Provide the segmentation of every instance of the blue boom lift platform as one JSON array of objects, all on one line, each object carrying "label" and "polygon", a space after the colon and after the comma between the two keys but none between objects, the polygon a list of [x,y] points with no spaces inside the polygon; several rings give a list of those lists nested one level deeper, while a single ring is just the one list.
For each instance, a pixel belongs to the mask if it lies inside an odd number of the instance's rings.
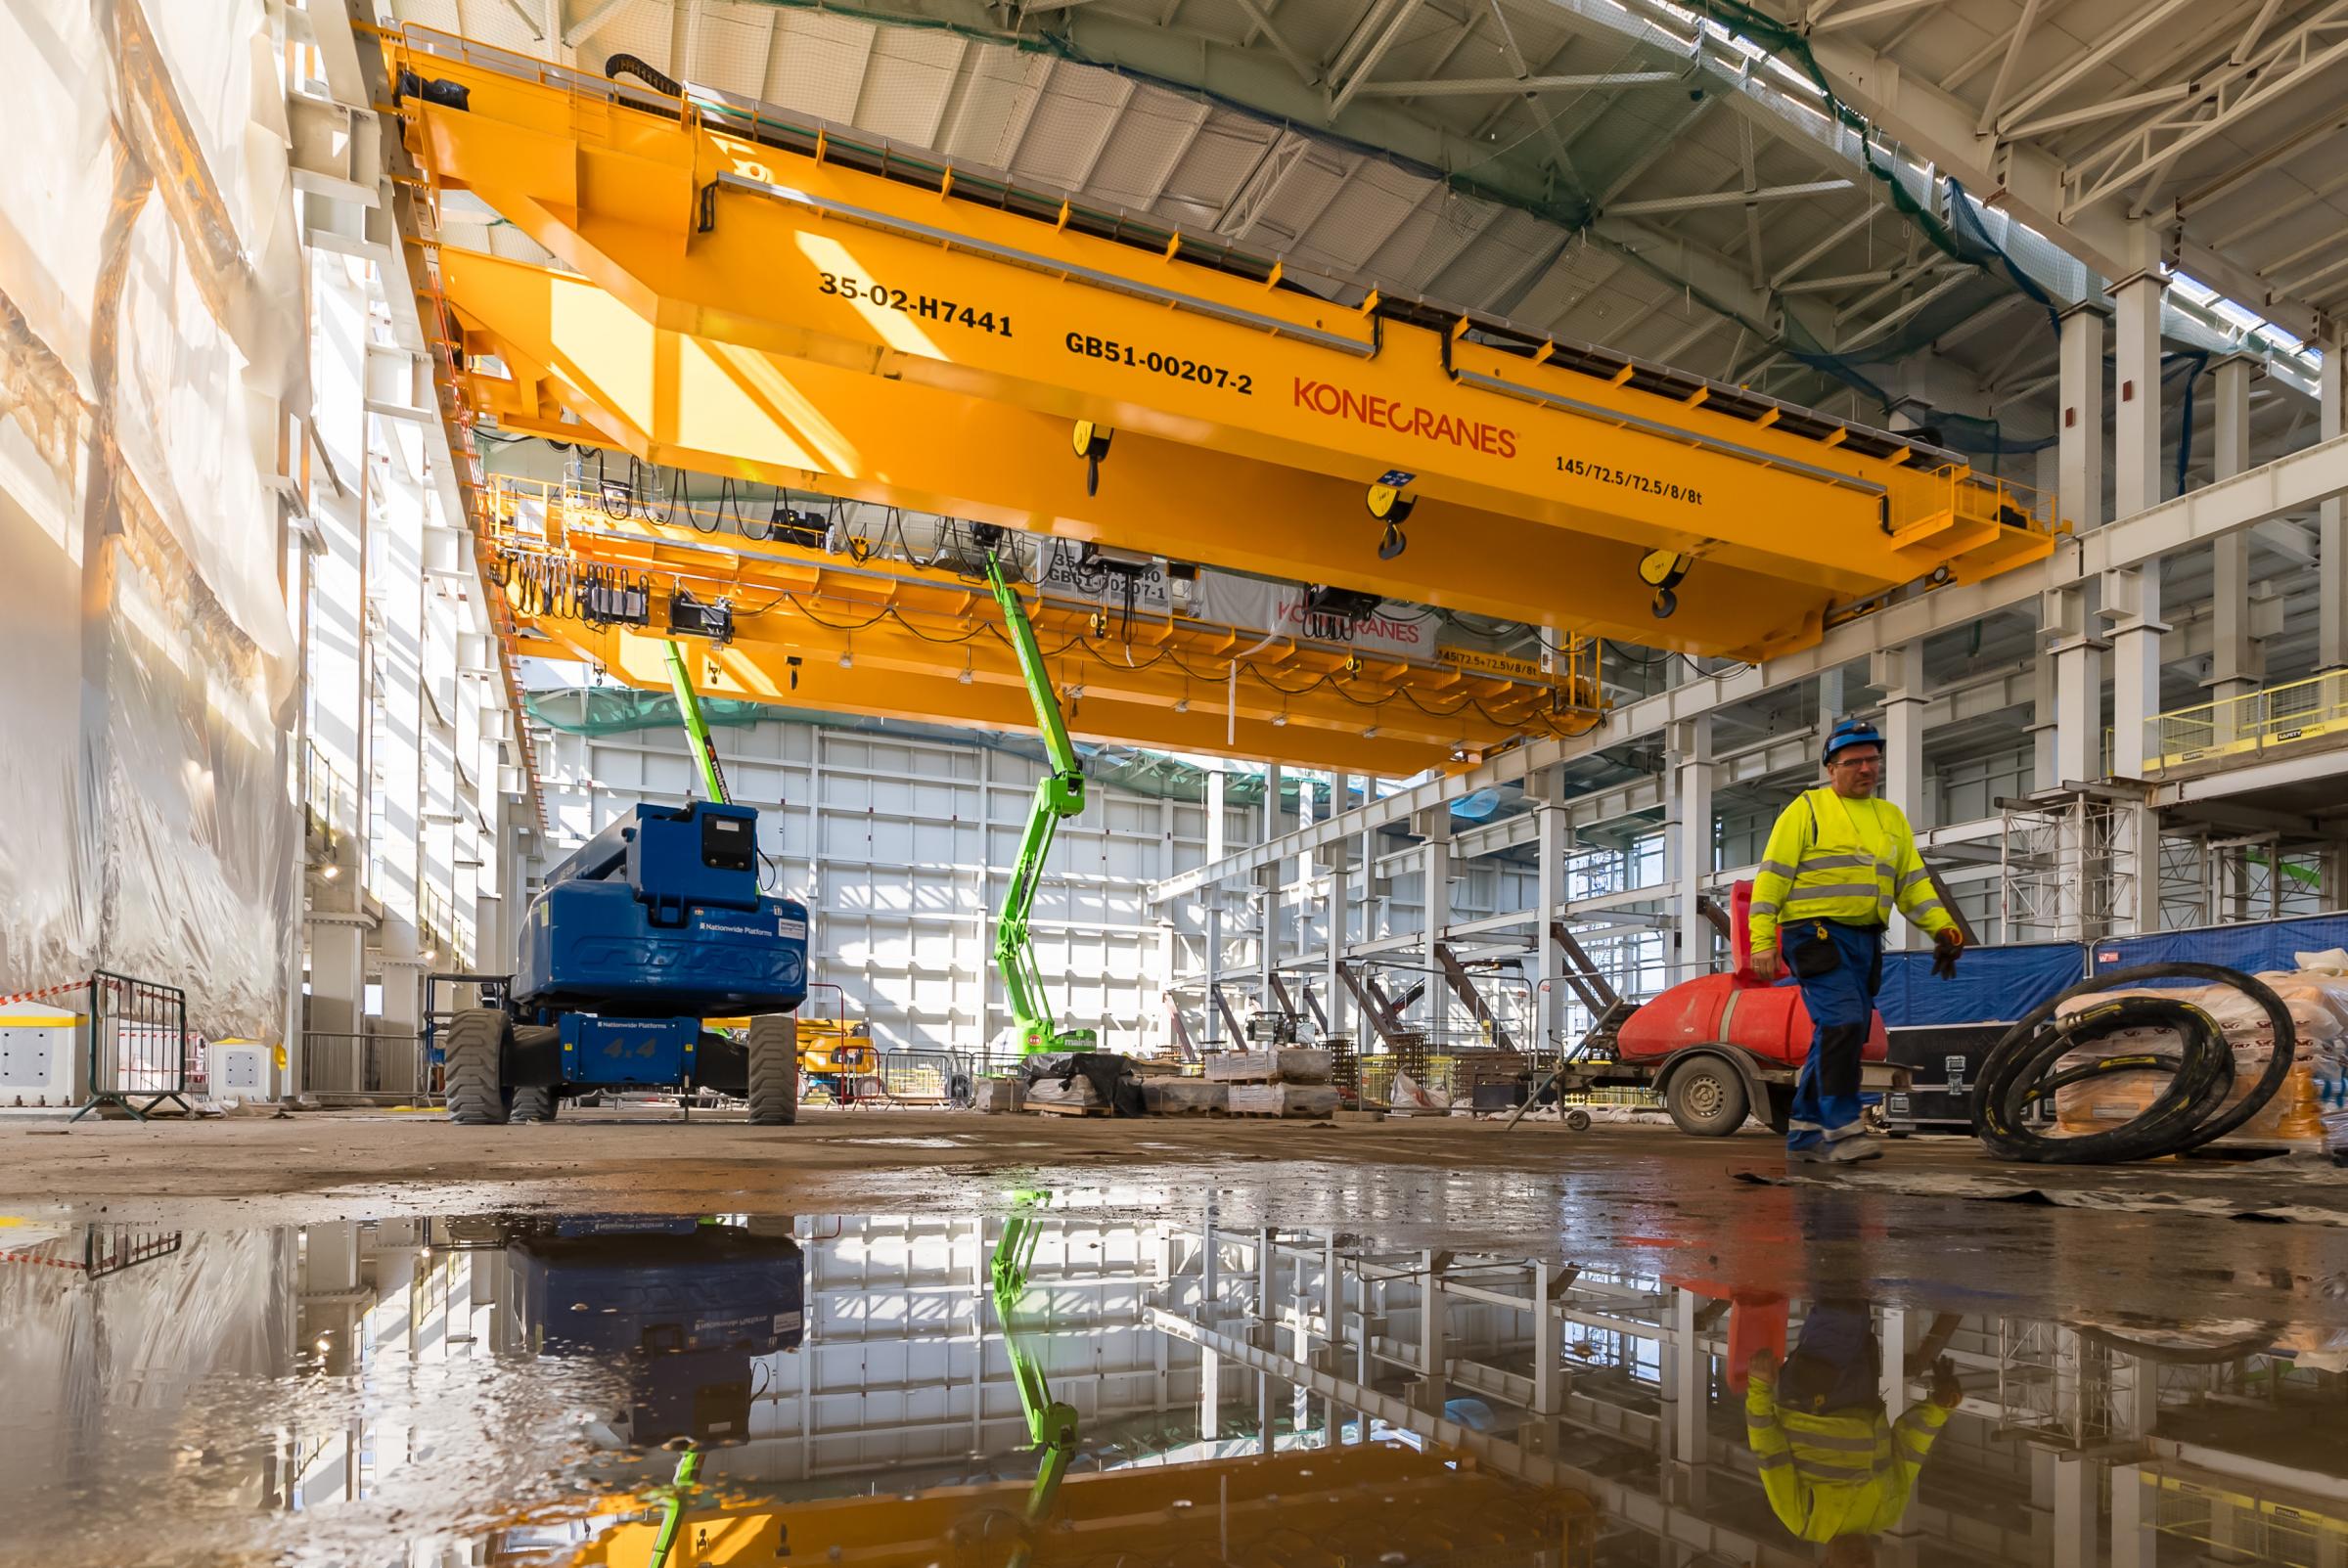
[{"label": "blue boom lift platform", "polygon": [[[806,994],[808,921],[804,905],[759,892],[755,809],[699,800],[680,808],[636,804],[555,868],[530,907],[503,1005],[460,1011],[441,1034],[446,1104],[451,1121],[476,1125],[552,1119],[561,1098],[624,1089],[704,1088],[746,1098],[753,1124],[792,1123],[798,1099],[794,1013]],[[703,1018],[747,1016],[752,1020],[743,1041],[703,1029]]]}]

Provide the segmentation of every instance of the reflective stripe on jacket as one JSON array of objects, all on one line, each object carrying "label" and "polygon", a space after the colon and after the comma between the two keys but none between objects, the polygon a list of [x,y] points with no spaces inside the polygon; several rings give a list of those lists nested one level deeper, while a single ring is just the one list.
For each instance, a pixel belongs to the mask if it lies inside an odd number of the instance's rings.
[{"label": "reflective stripe on jacket", "polygon": [[1826,918],[1851,923],[1885,924],[1894,906],[1932,935],[1957,923],[1934,891],[1905,816],[1896,805],[1878,798],[1846,801],[1827,785],[1802,792],[1781,813],[1766,844],[1750,906],[1750,942],[1756,953],[1775,949],[1780,920]]},{"label": "reflective stripe on jacket", "polygon": [[1778,1407],[1774,1377],[1749,1377],[1746,1395],[1747,1434],[1772,1509],[1790,1532],[1805,1542],[1824,1543],[1844,1535],[1884,1533],[1896,1527],[1906,1510],[1921,1466],[1949,1412],[1930,1402],[1912,1408],[1894,1424],[1879,1410],[1812,1413]]}]

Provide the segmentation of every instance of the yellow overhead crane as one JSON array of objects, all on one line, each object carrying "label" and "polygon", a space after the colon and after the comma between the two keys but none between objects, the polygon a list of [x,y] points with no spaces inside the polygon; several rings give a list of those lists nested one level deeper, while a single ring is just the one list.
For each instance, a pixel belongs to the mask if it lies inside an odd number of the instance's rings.
[{"label": "yellow overhead crane", "polygon": [[[698,87],[680,98],[415,28],[385,38],[392,68],[417,84],[398,106],[430,195],[467,190],[561,260],[554,269],[441,248],[437,276],[462,336],[471,397],[514,428],[608,443],[661,463],[787,484],[1692,651],[1760,657],[1814,642],[1830,614],[1917,580],[1964,581],[2046,556],[2053,542],[2018,493],[1935,450],[1723,385],[1358,284],[1319,278],[1131,216],[1099,210]],[[1417,547],[1392,556],[1389,523],[1407,521]],[[1665,590],[1678,613],[1654,618]]]},{"label": "yellow overhead crane", "polygon": [[[1028,729],[1034,717],[1018,664],[978,566],[917,565],[872,554],[861,560],[775,538],[748,537],[742,508],[615,504],[601,491],[502,476],[491,483],[492,560],[522,632],[521,652],[594,662],[630,686],[666,690],[668,629],[680,594],[708,606],[729,599],[725,637],[682,639],[700,694],[918,721],[943,717],[988,729]],[[1072,731],[1084,738],[1398,776],[1479,753],[1516,736],[1580,733],[1600,717],[1597,649],[1585,639],[1570,644],[1555,668],[1432,645],[1414,657],[1162,612],[1123,617],[1115,607],[1037,595],[1027,606]]]},{"label": "yellow overhead crane", "polygon": [[[1214,1562],[1306,1565],[1406,1561],[1437,1568],[1586,1568],[1595,1561],[1603,1519],[1579,1493],[1532,1485],[1491,1472],[1464,1454],[1387,1443],[1354,1444],[1174,1464],[1146,1464],[1068,1475],[1040,1527],[1022,1518],[1031,1487],[1024,1481],[778,1501],[754,1501],[695,1465],[681,1466],[678,1484],[648,1495],[599,1499],[570,1562],[578,1568],[762,1568],[779,1562],[854,1564],[861,1568],[996,1568],[1024,1559],[1039,1568],[1080,1568],[1106,1563],[1160,1568]],[[517,1564],[544,1546],[516,1551],[493,1540],[485,1557],[491,1565]]]}]

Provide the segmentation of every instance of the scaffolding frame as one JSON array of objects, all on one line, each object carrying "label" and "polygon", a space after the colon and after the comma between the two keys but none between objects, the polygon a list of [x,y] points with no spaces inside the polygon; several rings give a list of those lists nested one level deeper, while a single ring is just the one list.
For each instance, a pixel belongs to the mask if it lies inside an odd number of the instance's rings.
[{"label": "scaffolding frame", "polygon": [[[2006,941],[2093,941],[2134,924],[2141,893],[2136,835],[2156,832],[2143,790],[2123,784],[2076,784],[1996,802],[2002,813],[1999,906],[2001,926]],[[2154,859],[2155,897],[2159,881],[2159,861]]]}]

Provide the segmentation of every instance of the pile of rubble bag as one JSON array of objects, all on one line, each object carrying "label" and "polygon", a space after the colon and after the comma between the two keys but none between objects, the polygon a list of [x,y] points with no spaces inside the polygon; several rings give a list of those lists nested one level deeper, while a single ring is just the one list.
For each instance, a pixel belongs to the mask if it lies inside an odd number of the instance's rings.
[{"label": "pile of rubble bag", "polygon": [[[2328,1154],[2348,1148],[2348,950],[2294,954],[2297,968],[2257,974],[2285,1004],[2297,1034],[2294,1061],[2278,1093],[2240,1127],[2213,1142],[2212,1147],[2249,1147]],[[2190,1003],[2214,1019],[2235,1055],[2235,1083],[2221,1109],[2238,1104],[2262,1079],[2274,1050],[2273,1026],[2263,1008],[2243,993],[2225,984],[2122,988],[2077,997],[2057,1008],[2056,1017],[2067,1020],[2117,998],[2136,996]],[[2103,1132],[2143,1114],[2168,1082],[2164,1073],[2147,1071],[2120,1073],[2062,1086],[2054,1094],[2057,1132],[2071,1138]],[[2056,1073],[2111,1056],[2149,1053],[2174,1061],[2184,1050],[2180,1034],[2170,1029],[2137,1028],[2120,1031],[2058,1058]]]}]

